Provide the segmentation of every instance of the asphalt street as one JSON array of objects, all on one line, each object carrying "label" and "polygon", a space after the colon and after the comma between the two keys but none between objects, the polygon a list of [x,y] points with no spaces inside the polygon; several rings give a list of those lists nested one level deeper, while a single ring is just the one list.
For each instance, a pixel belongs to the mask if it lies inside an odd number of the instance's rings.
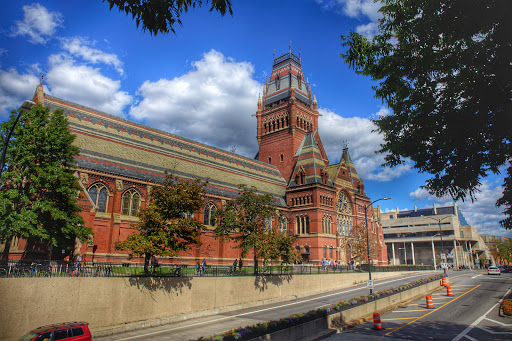
[{"label": "asphalt street", "polygon": [[499,315],[499,303],[512,287],[512,273],[506,273],[499,276],[490,276],[483,272],[450,272],[449,280],[454,296],[447,296],[446,290],[440,290],[432,294],[434,309],[427,309],[425,298],[421,298],[380,316],[383,330],[378,331],[373,328],[373,321],[368,321],[325,339],[330,341],[339,340],[379,340],[383,341],[396,340],[451,340],[455,341],[496,340],[512,340],[512,318]]}]

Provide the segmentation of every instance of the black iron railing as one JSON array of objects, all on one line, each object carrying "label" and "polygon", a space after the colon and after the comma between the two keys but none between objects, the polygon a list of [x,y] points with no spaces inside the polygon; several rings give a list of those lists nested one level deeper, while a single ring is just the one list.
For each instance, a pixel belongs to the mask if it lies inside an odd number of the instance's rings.
[{"label": "black iron railing", "polygon": [[[354,273],[363,273],[368,271],[368,264],[356,267],[342,266],[287,265],[275,265],[259,266],[256,272],[253,266],[236,267],[223,265],[205,266],[207,267],[185,264],[161,264],[157,266],[149,265],[146,272],[143,263],[84,262],[46,261],[8,260],[10,261],[0,261],[0,277],[121,277],[144,276],[175,277],[186,277],[203,276],[208,277],[231,276],[252,276],[256,274],[260,276],[314,275],[319,274]],[[433,266],[416,266],[412,265],[394,266],[372,266],[372,272],[407,271],[433,270]]]}]

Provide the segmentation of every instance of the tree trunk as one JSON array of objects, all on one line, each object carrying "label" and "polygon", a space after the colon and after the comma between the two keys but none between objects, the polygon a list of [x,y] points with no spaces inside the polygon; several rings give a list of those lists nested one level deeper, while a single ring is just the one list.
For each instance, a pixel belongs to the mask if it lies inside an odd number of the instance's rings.
[{"label": "tree trunk", "polygon": [[254,248],[254,275],[258,275],[258,253],[256,248]]},{"label": "tree trunk", "polygon": [[2,253],[1,259],[6,260],[10,259],[9,258],[10,249],[12,240],[12,238],[6,238],[4,249]]},{"label": "tree trunk", "polygon": [[149,276],[149,265],[151,257],[151,254],[149,253],[145,253],[144,268],[144,274],[147,276]]}]

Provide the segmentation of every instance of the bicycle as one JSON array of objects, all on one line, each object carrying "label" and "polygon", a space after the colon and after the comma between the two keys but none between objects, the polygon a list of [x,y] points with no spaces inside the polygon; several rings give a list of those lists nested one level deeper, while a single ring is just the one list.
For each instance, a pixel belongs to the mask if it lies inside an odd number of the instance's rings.
[{"label": "bicycle", "polygon": [[88,270],[80,267],[81,268],[75,269],[73,270],[71,274],[72,277],[89,277],[89,273]]},{"label": "bicycle", "polygon": [[173,272],[172,272],[171,276],[174,277],[181,277],[182,275],[182,268],[181,266],[177,266]]}]

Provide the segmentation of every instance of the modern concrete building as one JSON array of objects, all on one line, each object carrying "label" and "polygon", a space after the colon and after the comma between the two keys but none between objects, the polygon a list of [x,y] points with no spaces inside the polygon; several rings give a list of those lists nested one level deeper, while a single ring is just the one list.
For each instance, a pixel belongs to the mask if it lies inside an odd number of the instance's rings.
[{"label": "modern concrete building", "polygon": [[440,264],[442,255],[446,262],[456,268],[463,266],[470,267],[482,267],[496,264],[485,242],[473,226],[469,225],[455,203],[454,206],[438,207],[434,204],[432,208],[408,210],[389,212],[381,213],[381,219],[388,256],[390,265],[407,264]]}]

